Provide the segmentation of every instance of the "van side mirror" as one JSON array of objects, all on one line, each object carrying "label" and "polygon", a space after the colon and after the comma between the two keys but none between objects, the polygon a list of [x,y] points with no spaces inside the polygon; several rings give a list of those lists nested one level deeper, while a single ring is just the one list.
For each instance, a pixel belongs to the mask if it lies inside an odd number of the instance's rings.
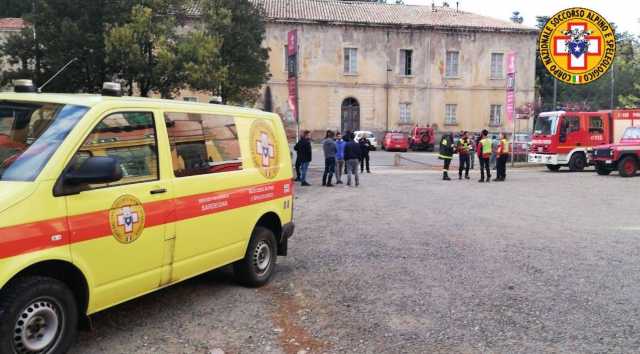
[{"label": "van side mirror", "polygon": [[70,186],[77,186],[85,184],[91,184],[110,183],[118,181],[123,178],[123,172],[117,159],[112,157],[93,156],[86,159],[79,167],[74,170],[67,172],[64,177],[64,184]]}]

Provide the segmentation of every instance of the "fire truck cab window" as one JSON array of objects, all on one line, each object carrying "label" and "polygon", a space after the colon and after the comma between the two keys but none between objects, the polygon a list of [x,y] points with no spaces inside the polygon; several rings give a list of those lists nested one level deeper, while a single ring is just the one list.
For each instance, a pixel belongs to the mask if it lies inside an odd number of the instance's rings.
[{"label": "fire truck cab window", "polygon": [[235,171],[242,170],[242,162],[237,130],[234,117],[230,116],[175,112],[167,112],[165,118],[171,147],[172,161],[175,176],[179,177]]},{"label": "fire truck cab window", "polygon": [[589,128],[590,132],[596,132],[600,133],[603,132],[603,122],[601,117],[590,117],[590,124]]},{"label": "fire truck cab window", "polygon": [[580,122],[579,117],[570,117],[568,116],[564,118],[562,126],[563,133],[570,134],[568,133],[576,132],[580,130]]}]

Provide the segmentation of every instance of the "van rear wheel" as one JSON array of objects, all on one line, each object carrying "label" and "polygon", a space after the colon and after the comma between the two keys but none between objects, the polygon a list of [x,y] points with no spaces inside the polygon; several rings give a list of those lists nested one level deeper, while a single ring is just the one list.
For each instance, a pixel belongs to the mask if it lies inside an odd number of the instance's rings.
[{"label": "van rear wheel", "polygon": [[274,233],[270,230],[259,226],[254,229],[244,258],[234,264],[234,273],[238,281],[245,286],[254,287],[259,287],[268,283],[275,269],[277,254],[277,244]]},{"label": "van rear wheel", "polygon": [[78,317],[78,310],[74,295],[66,285],[58,280],[46,277],[33,276],[20,279],[11,284],[0,292],[0,353],[21,354],[55,354],[67,352],[75,339],[77,333]]}]

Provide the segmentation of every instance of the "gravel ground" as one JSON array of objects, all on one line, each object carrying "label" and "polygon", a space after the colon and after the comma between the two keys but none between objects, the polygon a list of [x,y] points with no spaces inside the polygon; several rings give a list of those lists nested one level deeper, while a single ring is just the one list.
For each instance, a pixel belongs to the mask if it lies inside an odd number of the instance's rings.
[{"label": "gravel ground", "polygon": [[[640,353],[640,227],[638,190],[640,178],[601,177],[593,173],[551,173],[538,168],[510,170],[506,183],[479,184],[475,180],[442,182],[437,171],[376,166],[372,174],[364,175],[359,189],[342,186],[331,189],[319,187],[319,169],[311,170],[312,187],[298,188],[295,207],[297,230],[290,244],[290,257],[281,258],[272,283],[258,290],[235,286],[229,269],[222,269],[95,315],[93,331],[82,333],[73,353],[466,353]],[[376,153],[373,160],[387,161],[388,153]]]}]

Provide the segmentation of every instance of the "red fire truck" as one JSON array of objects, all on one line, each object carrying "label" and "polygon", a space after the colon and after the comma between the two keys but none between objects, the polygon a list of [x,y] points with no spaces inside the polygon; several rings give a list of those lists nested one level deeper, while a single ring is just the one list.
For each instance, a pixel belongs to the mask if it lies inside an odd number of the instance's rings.
[{"label": "red fire truck", "polygon": [[564,166],[568,166],[571,171],[581,171],[589,165],[588,152],[595,146],[617,142],[621,138],[625,128],[631,124],[630,120],[622,118],[621,111],[612,111],[584,112],[568,112],[564,111],[546,112],[541,113],[535,120],[531,146],[528,159],[530,163],[544,163],[550,171],[557,171]]},{"label": "red fire truck", "polygon": [[[621,177],[631,177],[635,175],[639,168],[640,162],[640,109],[631,109],[627,110],[617,110],[612,112],[614,127],[613,131],[614,139],[612,144],[608,144],[596,146],[590,151],[589,158],[590,162],[595,165],[598,174],[603,175],[608,175],[613,171],[618,170]],[[620,135],[620,139],[616,138]]]}]

